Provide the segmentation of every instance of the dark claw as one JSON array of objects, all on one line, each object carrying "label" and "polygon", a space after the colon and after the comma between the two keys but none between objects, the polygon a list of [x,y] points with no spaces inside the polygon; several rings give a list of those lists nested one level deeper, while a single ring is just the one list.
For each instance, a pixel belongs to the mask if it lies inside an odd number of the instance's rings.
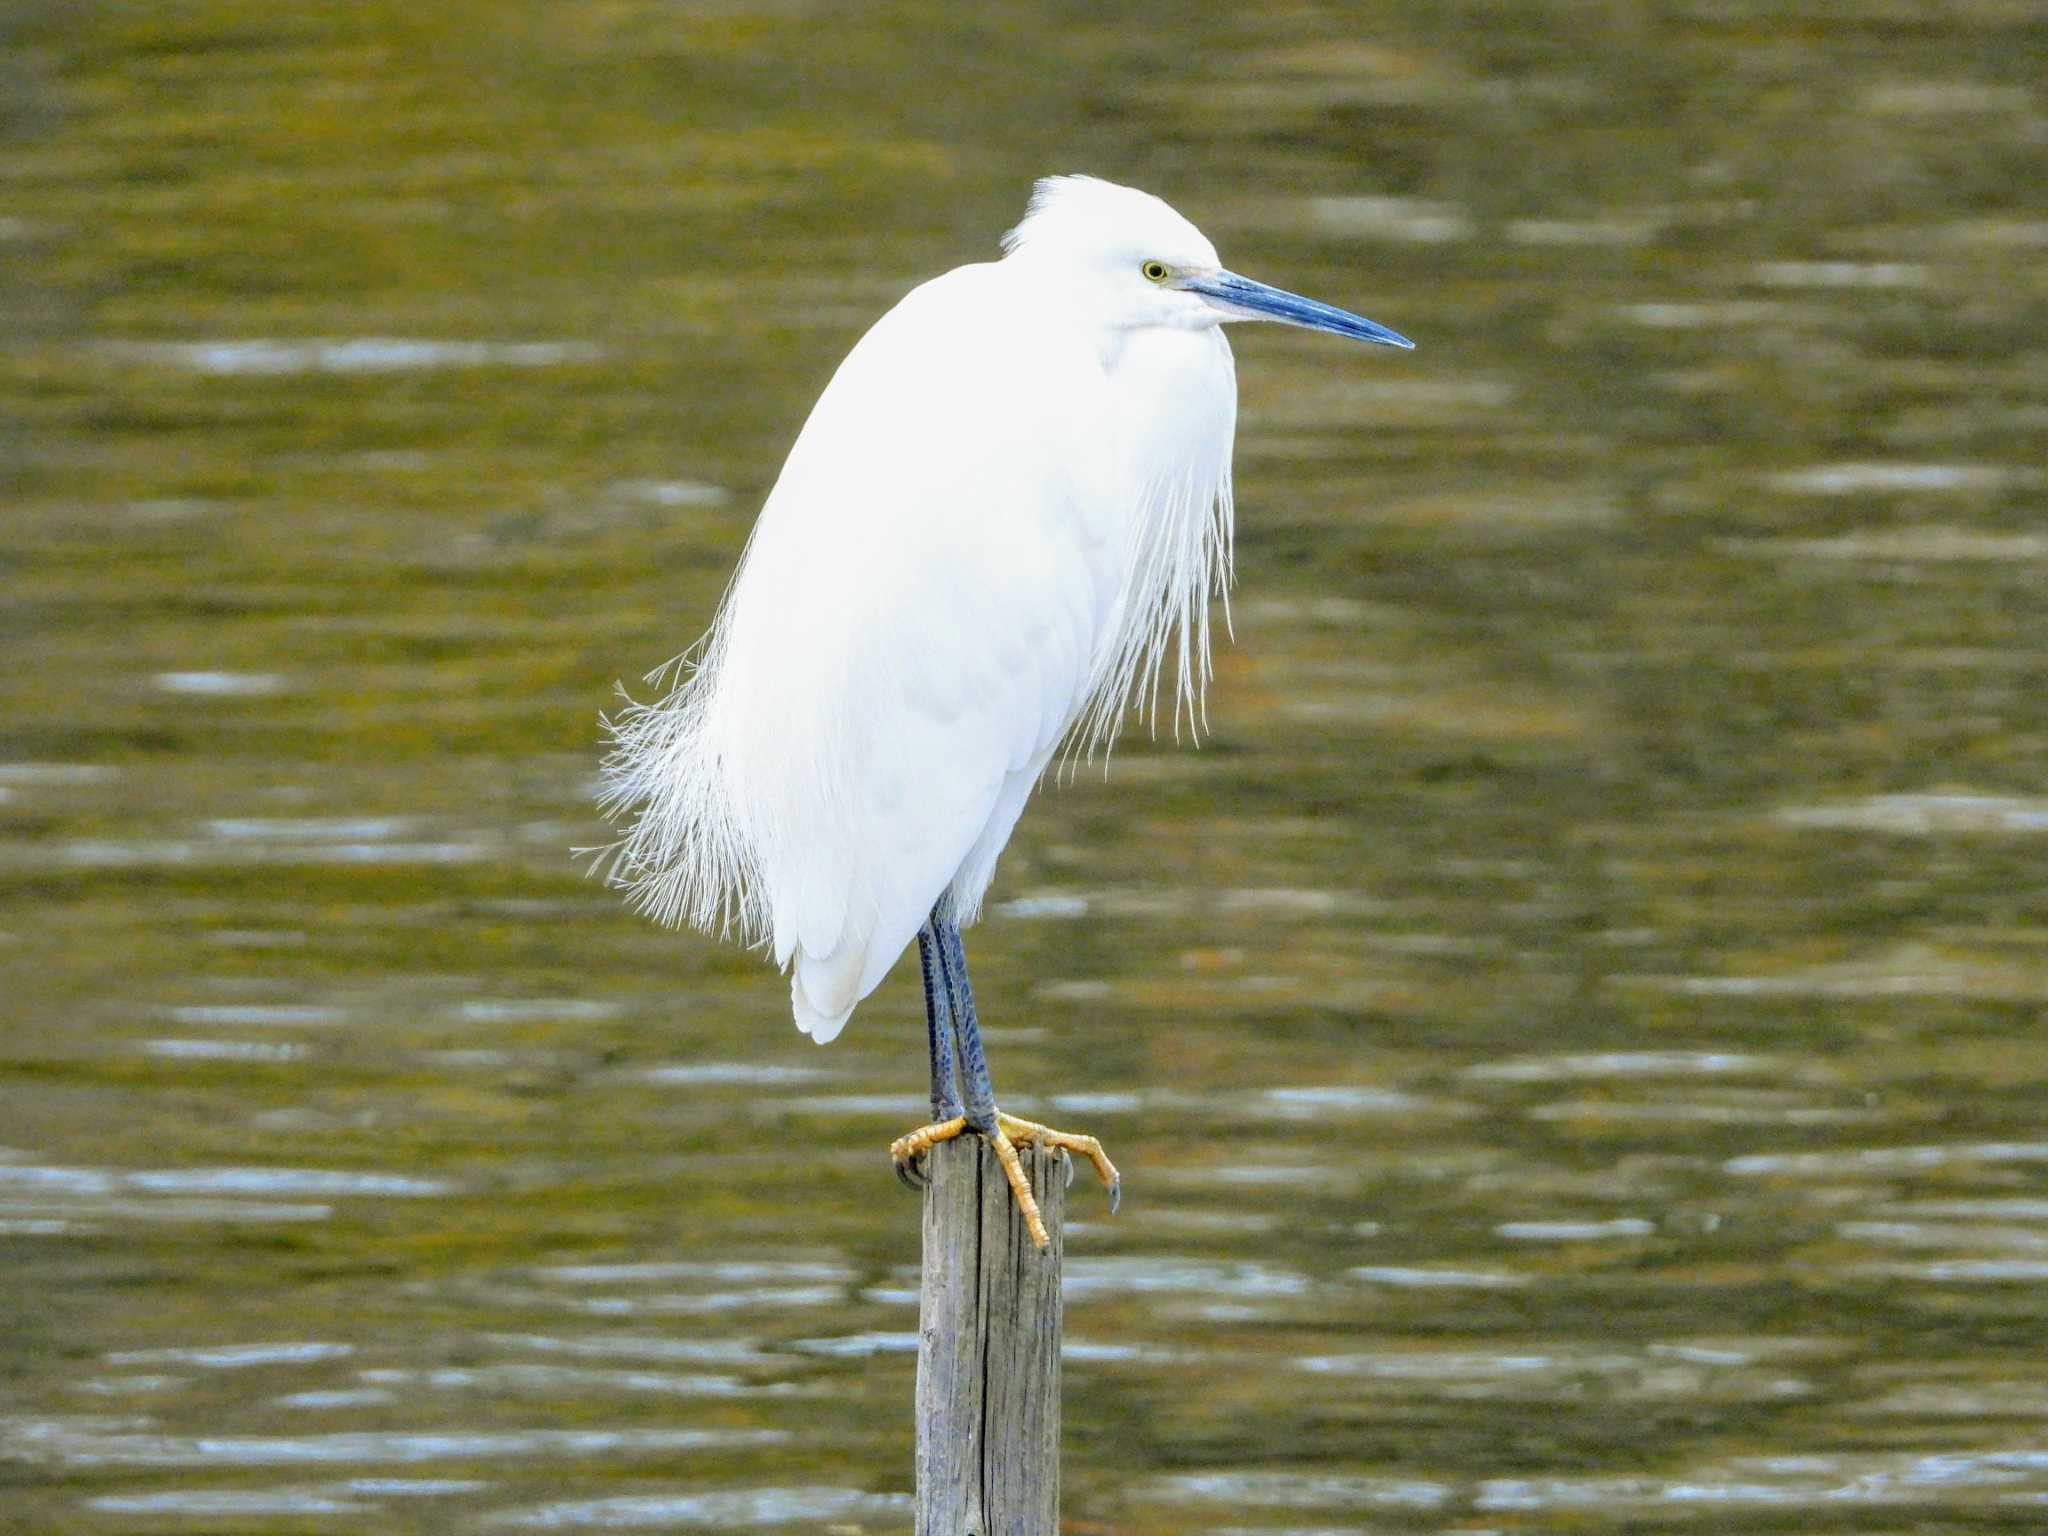
[{"label": "dark claw", "polygon": [[1107,1193],[1110,1213],[1114,1215],[1117,1211],[1120,1203],[1121,1185],[1119,1180],[1109,1185]]},{"label": "dark claw", "polygon": [[923,1171],[920,1158],[894,1164],[897,1179],[908,1189],[920,1195],[929,1185],[929,1181]]}]

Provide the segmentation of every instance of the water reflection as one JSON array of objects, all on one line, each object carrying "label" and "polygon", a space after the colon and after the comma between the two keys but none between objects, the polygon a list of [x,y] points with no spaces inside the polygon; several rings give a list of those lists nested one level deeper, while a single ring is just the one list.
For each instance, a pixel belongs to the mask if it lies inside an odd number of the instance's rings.
[{"label": "water reflection", "polygon": [[347,1358],[355,1353],[351,1345],[327,1342],[310,1342],[178,1347],[114,1352],[105,1357],[108,1364],[125,1365],[180,1363],[212,1369],[230,1370],[248,1367],[315,1363]]},{"label": "water reflection", "polygon": [[539,1429],[489,1432],[419,1433],[340,1432],[297,1436],[178,1436],[112,1430],[95,1423],[39,1421],[7,1425],[0,1445],[11,1458],[34,1463],[82,1467],[262,1467],[313,1464],[402,1465],[441,1460],[466,1461],[568,1457],[643,1457],[759,1446],[783,1439],[778,1432],[664,1429],[578,1430]]},{"label": "water reflection", "polygon": [[123,1495],[102,1495],[86,1500],[86,1508],[118,1515],[178,1515],[224,1519],[273,1516],[282,1517],[376,1513],[375,1504],[312,1489],[277,1489],[261,1491],[213,1490],[166,1491]]},{"label": "water reflection", "polygon": [[592,1501],[560,1503],[502,1515],[496,1523],[508,1526],[551,1529],[668,1527],[738,1529],[832,1522],[844,1529],[847,1521],[898,1522],[910,1512],[910,1499],[904,1495],[881,1495],[834,1487],[776,1487],[709,1493],[626,1496]]},{"label": "water reflection", "polygon": [[218,340],[184,343],[103,342],[97,350],[118,361],[160,364],[216,375],[284,375],[313,372],[340,373],[386,372],[434,368],[496,366],[541,367],[593,360],[600,350],[589,343],[467,343],[391,337],[359,337],[295,341],[268,339]]}]

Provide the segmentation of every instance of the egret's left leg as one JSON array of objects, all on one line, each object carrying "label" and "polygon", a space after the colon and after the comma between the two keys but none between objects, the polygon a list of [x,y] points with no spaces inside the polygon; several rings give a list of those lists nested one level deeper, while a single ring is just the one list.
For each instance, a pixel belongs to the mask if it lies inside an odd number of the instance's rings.
[{"label": "egret's left leg", "polygon": [[1113,1211],[1120,1195],[1120,1177],[1096,1138],[1058,1131],[1002,1113],[996,1106],[968,978],[964,950],[957,924],[935,913],[929,926],[956,1039],[956,1070],[964,1106],[959,1119],[934,1124],[899,1140],[890,1150],[900,1166],[940,1141],[954,1138],[970,1128],[983,1137],[994,1150],[1035,1244],[1042,1249],[1050,1245],[1043,1221],[1015,1148],[1016,1141],[1033,1141],[1088,1157],[1108,1190]]}]

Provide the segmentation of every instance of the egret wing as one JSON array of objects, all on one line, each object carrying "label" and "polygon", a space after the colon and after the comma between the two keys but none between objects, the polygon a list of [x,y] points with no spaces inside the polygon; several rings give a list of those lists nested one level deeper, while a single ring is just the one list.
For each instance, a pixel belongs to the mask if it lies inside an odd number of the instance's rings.
[{"label": "egret wing", "polygon": [[1118,595],[1118,550],[1127,516],[1100,363],[1073,333],[1035,323],[1009,309],[999,266],[962,268],[915,291],[858,343],[817,403],[764,509],[699,671],[663,706],[668,734],[641,725],[646,747],[663,752],[662,773],[615,774],[614,787],[655,791],[627,840],[666,815],[669,839],[646,838],[626,873],[669,882],[676,915],[699,921],[732,913],[791,970],[797,1022],[819,1039],[830,1039],[907,945],[988,825],[1013,777],[1039,768],[1085,699]]}]

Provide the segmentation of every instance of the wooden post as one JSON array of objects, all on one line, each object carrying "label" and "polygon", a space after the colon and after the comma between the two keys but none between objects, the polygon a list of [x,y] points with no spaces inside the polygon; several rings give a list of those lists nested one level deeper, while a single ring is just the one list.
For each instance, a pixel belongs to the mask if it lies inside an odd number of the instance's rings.
[{"label": "wooden post", "polygon": [[916,1397],[916,1536],[1057,1536],[1059,1480],[1062,1225],[1066,1172],[1063,1157],[1030,1144],[1017,1149],[1039,1203],[1051,1246],[1041,1254],[1032,1242],[994,1154],[978,1136],[969,1134],[930,1149],[925,1166],[930,1178],[923,1205],[923,1267]]}]

